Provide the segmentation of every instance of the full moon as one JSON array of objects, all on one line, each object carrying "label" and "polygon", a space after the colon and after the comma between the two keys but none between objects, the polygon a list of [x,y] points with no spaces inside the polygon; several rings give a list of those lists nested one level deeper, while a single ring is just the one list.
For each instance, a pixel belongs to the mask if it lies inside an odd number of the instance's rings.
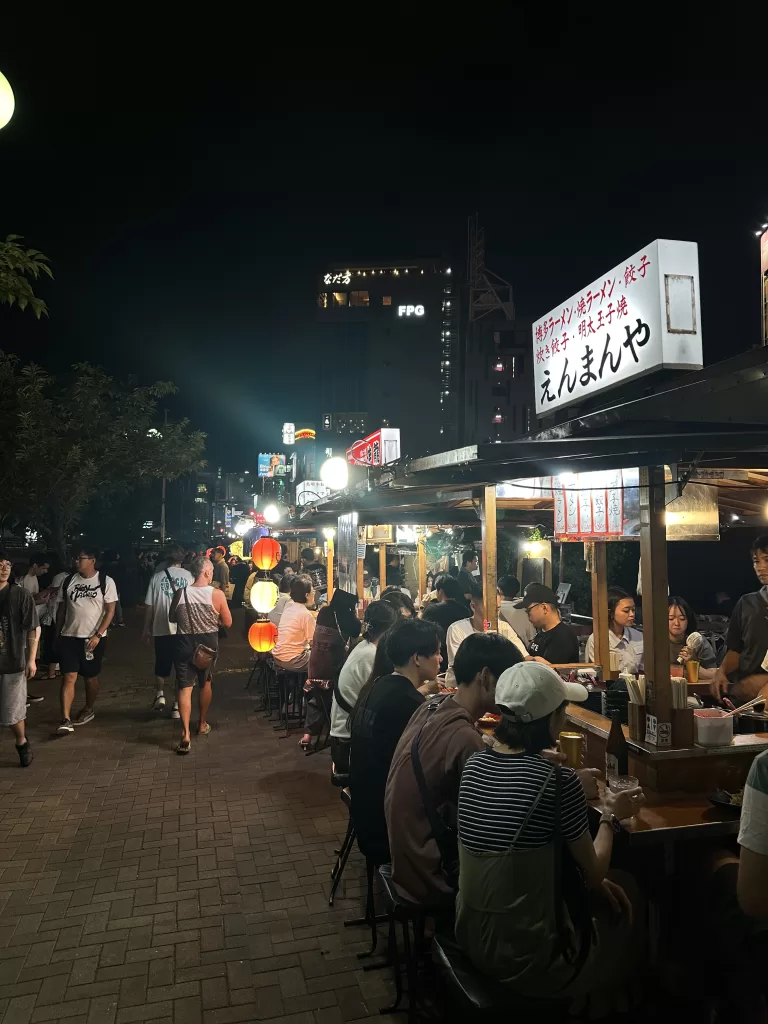
[{"label": "full moon", "polygon": [[0,71],[0,129],[6,126],[10,120],[13,114],[15,106],[14,96],[10,84],[5,76]]}]

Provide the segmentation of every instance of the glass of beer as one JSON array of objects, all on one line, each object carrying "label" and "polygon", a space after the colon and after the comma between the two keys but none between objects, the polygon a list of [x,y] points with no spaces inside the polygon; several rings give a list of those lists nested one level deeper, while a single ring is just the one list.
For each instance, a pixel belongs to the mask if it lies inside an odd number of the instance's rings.
[{"label": "glass of beer", "polygon": [[698,683],[699,679],[700,662],[698,660],[689,658],[685,664],[685,674],[686,680],[690,683]]},{"label": "glass of beer", "polygon": [[581,767],[583,743],[584,737],[582,733],[574,731],[564,731],[559,734],[559,744],[560,750],[565,756],[567,765],[573,769],[577,769]]}]

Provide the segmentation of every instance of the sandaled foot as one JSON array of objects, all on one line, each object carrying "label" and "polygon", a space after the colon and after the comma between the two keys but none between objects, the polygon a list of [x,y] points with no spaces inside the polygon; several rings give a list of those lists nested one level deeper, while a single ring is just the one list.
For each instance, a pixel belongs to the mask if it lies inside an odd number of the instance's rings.
[{"label": "sandaled foot", "polygon": [[211,732],[211,725],[207,722],[205,725],[201,725],[198,729],[198,735],[202,736],[207,735]]},{"label": "sandaled foot", "polygon": [[181,740],[177,749],[177,754],[181,755],[185,755],[190,753],[191,749],[191,744],[190,740]]},{"label": "sandaled foot", "polygon": [[310,734],[305,734],[299,742],[300,747],[305,750],[308,750],[312,743],[313,738]]}]

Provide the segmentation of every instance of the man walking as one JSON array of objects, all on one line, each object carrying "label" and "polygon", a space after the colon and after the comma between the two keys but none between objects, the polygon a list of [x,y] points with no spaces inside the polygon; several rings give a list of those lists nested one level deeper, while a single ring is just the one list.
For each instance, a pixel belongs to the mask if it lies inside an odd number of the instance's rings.
[{"label": "man walking", "polygon": [[[183,589],[193,582],[192,573],[180,567],[185,554],[182,548],[174,547],[167,554],[166,566],[155,573],[151,579],[146,594],[143,639],[149,645],[154,639],[156,691],[153,710],[160,711],[165,709],[164,687],[170,678],[175,656],[175,638],[177,626],[169,621],[168,615],[173,595],[177,591]],[[178,701],[174,701],[172,717],[179,718]]]},{"label": "man walking", "polygon": [[35,605],[29,592],[24,588],[10,585],[12,563],[4,553],[0,551],[0,724],[9,727],[13,733],[21,766],[28,767],[34,757],[25,734],[25,722],[27,702],[27,680],[36,674],[36,655],[40,632]]},{"label": "man walking", "polygon": [[226,561],[226,549],[220,546],[213,549],[212,556],[213,566],[214,564],[212,584],[215,588],[224,591],[226,597],[230,579],[229,567]]},{"label": "man walking", "polygon": [[[94,706],[99,690],[99,675],[104,654],[106,634],[113,617],[117,598],[117,590],[113,579],[97,570],[98,549],[84,545],[76,559],[78,570],[63,581],[57,610],[57,621],[59,662],[63,676],[61,688],[62,720],[57,730],[61,734],[72,733],[75,726],[87,724],[95,717]],[[85,705],[73,722],[70,717],[78,674],[83,677],[85,684]]]}]

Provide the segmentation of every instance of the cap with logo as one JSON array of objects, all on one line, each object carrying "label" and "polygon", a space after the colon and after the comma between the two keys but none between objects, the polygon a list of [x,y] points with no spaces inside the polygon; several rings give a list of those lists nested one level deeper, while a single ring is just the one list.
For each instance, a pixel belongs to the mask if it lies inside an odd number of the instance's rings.
[{"label": "cap with logo", "polygon": [[535,604],[542,603],[548,603],[552,605],[556,608],[558,604],[557,597],[554,591],[550,588],[542,584],[534,583],[529,583],[525,589],[522,599],[515,603],[514,607],[526,609]]},{"label": "cap with logo", "polygon": [[495,693],[496,704],[514,721],[525,724],[547,717],[564,702],[583,702],[587,700],[588,690],[580,684],[564,682],[554,669],[539,662],[528,662],[517,663],[502,673],[497,682]]}]

